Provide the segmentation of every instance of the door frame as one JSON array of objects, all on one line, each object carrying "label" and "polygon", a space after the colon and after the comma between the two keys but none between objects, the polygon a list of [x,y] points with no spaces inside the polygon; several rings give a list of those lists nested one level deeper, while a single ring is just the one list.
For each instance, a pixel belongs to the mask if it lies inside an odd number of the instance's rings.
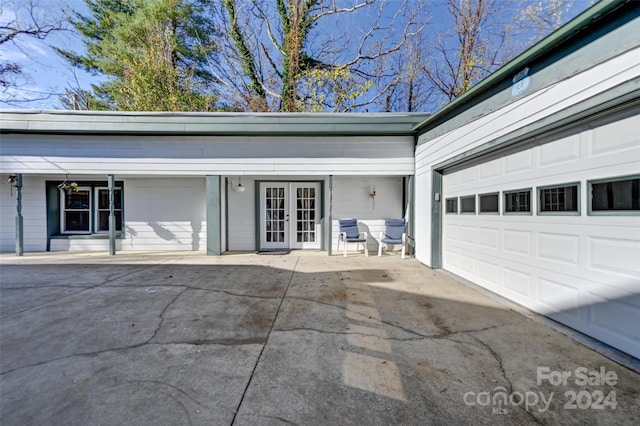
[{"label": "door frame", "polygon": [[294,183],[320,183],[320,195],[319,200],[320,206],[320,216],[319,220],[320,224],[320,250],[325,251],[325,238],[327,226],[325,215],[325,185],[326,183],[324,179],[264,179],[260,180],[256,179],[254,182],[254,188],[255,200],[254,204],[255,210],[254,214],[255,224],[255,246],[257,251],[262,250],[261,241],[261,226],[262,226],[260,218],[261,214],[261,198],[260,185],[263,183],[283,183],[288,185]]}]

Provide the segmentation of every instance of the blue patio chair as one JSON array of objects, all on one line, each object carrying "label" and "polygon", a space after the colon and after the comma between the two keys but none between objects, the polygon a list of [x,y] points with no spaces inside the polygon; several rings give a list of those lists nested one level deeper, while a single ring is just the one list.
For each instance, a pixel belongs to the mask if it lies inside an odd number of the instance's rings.
[{"label": "blue patio chair", "polygon": [[402,244],[401,254],[401,258],[405,259],[406,237],[405,229],[406,225],[406,221],[403,217],[402,219],[386,219],[386,227],[385,231],[380,233],[380,240],[378,252],[378,256],[382,256],[382,251],[383,245],[396,244]]},{"label": "blue patio chair", "polygon": [[337,246],[337,250],[340,251],[340,242],[343,242],[343,253],[345,258],[347,255],[347,243],[356,243],[356,251],[358,248],[358,244],[362,243],[364,247],[365,256],[368,256],[367,238],[368,236],[367,232],[360,232],[357,225],[357,219],[352,218],[350,219],[339,219],[339,227],[340,233]]}]

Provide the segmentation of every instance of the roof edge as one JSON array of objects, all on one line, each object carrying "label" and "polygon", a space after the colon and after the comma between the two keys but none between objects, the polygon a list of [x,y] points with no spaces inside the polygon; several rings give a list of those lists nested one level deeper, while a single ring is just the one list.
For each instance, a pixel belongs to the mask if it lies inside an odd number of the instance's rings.
[{"label": "roof edge", "polygon": [[508,75],[518,72],[525,63],[531,62],[550,51],[570,37],[626,4],[634,0],[602,0],[587,9],[559,28],[511,60],[494,72],[479,82],[473,87],[456,98],[421,122],[414,126],[413,130],[420,134],[420,130],[454,110],[462,106],[473,99],[486,89],[501,81]]}]

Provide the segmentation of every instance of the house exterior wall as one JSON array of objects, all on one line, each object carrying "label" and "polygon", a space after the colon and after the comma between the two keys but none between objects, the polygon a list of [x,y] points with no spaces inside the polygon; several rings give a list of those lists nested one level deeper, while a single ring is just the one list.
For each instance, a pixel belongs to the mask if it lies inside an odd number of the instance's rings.
[{"label": "house exterior wall", "polygon": [[[25,251],[44,251],[46,247],[46,220],[45,179],[35,176],[23,176],[22,199],[23,231],[23,247]],[[16,191],[14,187],[12,196],[10,184],[4,182],[0,187],[0,252],[15,252],[16,233],[15,228],[16,206]]]},{"label": "house exterior wall", "polygon": [[[205,178],[182,178],[155,177],[117,179],[123,182],[124,194],[124,217],[125,237],[117,240],[116,249],[124,250],[206,250],[206,219]],[[22,193],[24,225],[24,251],[45,251],[47,247],[47,226],[46,181],[59,181],[60,176],[24,176],[23,181],[23,189]],[[8,183],[0,194],[2,213],[0,217],[0,246],[2,251],[9,252],[15,250],[15,191],[12,199]],[[50,241],[50,251],[108,251],[108,239],[104,238],[93,238],[82,236],[53,237]],[[104,180],[106,185],[106,176],[87,175],[76,179],[80,182],[84,180]]]},{"label": "house exterior wall", "polygon": [[[396,176],[333,176],[333,212],[332,243],[335,250],[339,233],[338,218],[357,217],[362,231],[369,232],[369,250],[376,250],[378,246],[379,233],[384,230],[384,220],[388,218],[400,218],[405,216],[402,210],[402,177]],[[311,175],[289,176],[277,176],[263,175],[261,176],[242,176],[242,185],[247,189],[243,192],[232,191],[232,187],[238,184],[238,176],[227,176],[228,223],[227,228],[229,245],[227,250],[256,250],[256,206],[255,181],[323,181],[325,186],[324,199],[324,220],[328,222],[329,206],[329,190],[328,177],[320,177]],[[372,187],[376,188],[377,195],[374,203],[369,196]],[[325,232],[325,250],[328,236]]]},{"label": "house exterior wall", "polygon": [[217,174],[277,175],[369,175],[374,171],[386,175],[407,175],[413,173],[414,165],[413,154],[414,136],[342,136],[324,137],[302,136],[261,137],[181,136],[63,135],[7,134],[2,136],[2,149],[0,157],[0,170],[6,170],[12,173],[53,174],[57,173],[84,174],[111,174],[131,176],[157,175],[198,176]]}]

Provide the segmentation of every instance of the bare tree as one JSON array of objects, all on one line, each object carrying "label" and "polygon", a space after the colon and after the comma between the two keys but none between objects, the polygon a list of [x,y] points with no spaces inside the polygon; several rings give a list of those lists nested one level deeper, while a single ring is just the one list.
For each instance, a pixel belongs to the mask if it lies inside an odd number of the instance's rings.
[{"label": "bare tree", "polygon": [[[30,55],[21,46],[22,40],[27,39],[44,40],[53,33],[66,29],[66,23],[58,9],[54,10],[52,4],[44,4],[38,0],[8,0],[0,4],[0,14],[6,19],[0,23],[0,45],[12,44],[28,56]],[[19,97],[16,93],[16,89],[26,84],[28,79],[23,70],[23,65],[13,60],[1,60],[0,65],[0,92],[2,96],[0,102],[11,104],[39,99],[45,99],[55,94],[38,93],[28,99]]]},{"label": "bare tree", "polygon": [[[381,73],[376,65],[387,58],[401,54],[402,48],[410,37],[422,30],[415,16],[404,13],[406,4],[389,0],[364,0],[352,3],[328,0],[278,0],[272,3],[255,0],[223,0],[224,7],[218,18],[230,38],[220,42],[220,61],[212,66],[214,72],[235,102],[237,109],[256,111],[291,111],[312,110],[347,111],[360,109],[373,104],[384,94],[370,89],[375,85],[377,90],[386,86],[375,79],[394,79],[395,75]],[[318,98],[317,87],[322,87],[322,96]],[[356,23],[367,22],[366,27]]]}]

